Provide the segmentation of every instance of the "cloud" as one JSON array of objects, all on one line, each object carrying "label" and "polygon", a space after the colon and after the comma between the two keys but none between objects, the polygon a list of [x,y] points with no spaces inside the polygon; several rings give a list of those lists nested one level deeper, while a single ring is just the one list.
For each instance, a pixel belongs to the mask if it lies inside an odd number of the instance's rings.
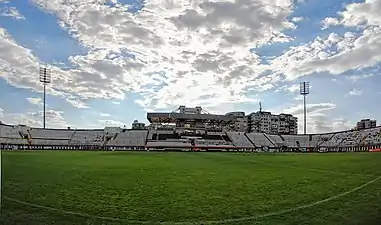
[{"label": "cloud", "polygon": [[355,88],[354,88],[347,94],[350,96],[358,96],[362,95],[362,90]]},{"label": "cloud", "polygon": [[373,77],[373,74],[360,74],[358,75],[354,75],[347,77],[347,79],[354,83],[358,81],[358,80],[365,79],[372,77]]},{"label": "cloud", "polygon": [[36,79],[32,74],[37,74],[39,64],[37,59],[33,56],[30,50],[18,45],[11,37],[6,30],[0,27],[0,71],[3,71],[0,75],[5,80],[10,84],[17,87],[25,88],[29,88],[37,90],[42,90],[41,86]]},{"label": "cloud", "polygon": [[100,113],[99,115],[103,117],[110,117],[112,115],[105,113]]},{"label": "cloud", "polygon": [[99,122],[100,126],[115,127],[123,127],[127,124],[125,122],[113,120],[98,120],[98,124]]},{"label": "cloud", "polygon": [[[336,108],[336,104],[330,103],[318,103],[316,104],[307,104],[307,133],[319,133],[332,132],[344,130],[352,128],[353,124],[348,120],[344,118],[334,118],[328,114]],[[303,104],[297,104],[299,105],[294,105],[283,110],[282,112],[292,114],[298,118],[298,132],[303,134],[304,124],[304,108]]]},{"label": "cloud", "polygon": [[15,7],[2,7],[4,8],[0,8],[0,16],[11,17],[17,20],[25,20],[25,17],[22,15],[20,13]]},{"label": "cloud", "polygon": [[329,17],[325,18],[322,22],[322,28],[323,30],[327,29],[332,26],[336,26],[339,25],[339,20],[336,18]]},{"label": "cloud", "polygon": [[303,100],[304,97],[301,95],[297,95],[299,96],[294,97],[294,100],[299,101]]},{"label": "cloud", "polygon": [[26,98],[30,104],[39,105],[43,104],[42,103],[42,99],[40,98]]},{"label": "cloud", "polygon": [[300,88],[301,87],[297,84],[293,84],[295,85],[292,85],[288,87],[287,88],[288,91],[294,93],[294,92],[298,92]]},{"label": "cloud", "polygon": [[[0,118],[4,120],[7,124],[20,124],[29,126],[34,127],[42,127],[43,125],[43,111],[32,112],[18,113],[5,112],[2,110],[0,110]],[[70,126],[70,124],[66,122],[63,116],[64,113],[61,111],[51,110],[47,110],[46,113],[46,126],[52,128],[65,128],[69,126]]]},{"label": "cloud", "polygon": [[296,23],[299,22],[300,22],[304,20],[304,17],[294,17],[293,16],[292,21]]},{"label": "cloud", "polygon": [[110,102],[113,104],[120,105],[120,102],[114,101]]},{"label": "cloud", "polygon": [[[332,103],[320,103],[318,104],[308,104],[306,105],[308,114],[309,113],[319,113],[323,111],[330,110],[336,108],[336,105]],[[304,111],[304,107],[303,104],[298,104],[300,105],[293,106],[285,109],[284,112],[287,113],[294,115],[302,115]]]},{"label": "cloud", "polygon": [[[234,101],[250,101],[244,97],[249,89],[259,92],[273,87],[269,84],[280,79],[275,75],[263,77],[260,75],[269,68],[260,64],[260,59],[256,54],[249,51],[254,45],[258,47],[266,43],[283,42],[289,41],[290,37],[281,32],[290,29],[295,29],[295,24],[287,19],[292,12],[294,1],[240,0],[224,2],[208,1],[170,1],[166,2],[155,0],[146,2],[145,8],[137,13],[128,12],[125,6],[118,2],[115,6],[104,5],[96,1],[73,1],[69,3],[56,0],[35,0],[35,3],[45,10],[55,14],[60,21],[61,26],[86,47],[92,50],[87,55],[71,57],[69,61],[81,71],[70,71],[73,86],[71,90],[78,92],[84,98],[124,99],[129,91],[137,93],[142,97],[136,102],[146,108],[156,108],[171,107],[190,100],[205,103],[211,95],[217,103],[228,103]],[[188,87],[196,85],[200,86],[197,89]]]},{"label": "cloud", "polygon": [[[359,4],[350,4],[334,18],[328,19],[323,23],[328,26],[334,25],[355,28],[343,34],[332,33],[292,47],[282,52],[280,56],[271,58],[267,64],[263,64],[260,56],[253,49],[260,49],[264,44],[269,45],[293,40],[287,34],[302,18],[292,17],[296,1],[290,0],[241,0],[219,1],[206,0],[186,1],[165,1],[153,0],[145,2],[145,7],[138,12],[130,12],[127,6],[117,2],[106,5],[105,1],[89,0],[85,1],[79,0],[64,1],[58,0],[33,0],[32,2],[47,12],[53,14],[62,28],[89,51],[85,54],[68,57],[70,67],[63,69],[54,65],[47,65],[52,69],[53,83],[48,86],[48,94],[61,97],[76,108],[87,108],[92,99],[108,99],[114,104],[119,104],[131,94],[136,98],[135,102],[147,110],[171,109],[188,102],[218,111],[228,104],[235,103],[256,103],[260,92],[279,89],[279,84],[286,80],[293,82],[300,77],[322,72],[333,74],[340,74],[348,70],[365,68],[374,65],[380,61],[380,31],[377,7],[370,1]],[[34,79],[42,60],[33,55],[31,50],[17,44],[5,29],[0,28],[0,65],[1,77],[13,86],[41,92],[43,87]],[[293,93],[297,92],[299,85],[292,85],[282,89]],[[366,13],[374,17],[362,19]]]},{"label": "cloud", "polygon": [[321,72],[327,72],[334,75],[343,73],[350,70],[357,70],[372,67],[381,61],[381,40],[379,37],[381,34],[381,17],[379,13],[381,9],[380,1],[369,0],[364,3],[355,3],[347,5],[344,11],[338,13],[338,18],[326,18],[322,23],[326,25],[338,25],[351,28],[356,28],[356,32],[348,32],[340,36],[336,33],[332,33],[326,37],[318,37],[308,43],[293,47],[286,51],[280,56],[273,59],[270,63],[278,73],[284,72],[288,80],[293,80],[299,77]]},{"label": "cloud", "polygon": [[363,3],[353,3],[346,6],[346,10],[342,12],[339,13],[340,17],[340,23],[346,26],[352,27],[359,26],[363,26],[365,27],[371,25],[375,25],[377,26],[381,24],[381,16],[379,13],[381,9],[381,5],[380,1],[376,0],[365,0],[365,2]]},{"label": "cloud", "polygon": [[312,115],[308,117],[308,123],[307,121],[308,127],[308,133],[322,133],[335,132],[352,129],[355,125],[350,121],[346,119],[342,118],[332,118],[323,114],[321,115]]},{"label": "cloud", "polygon": [[64,100],[73,106],[73,107],[78,108],[89,108],[84,102],[78,99],[70,97],[69,97]]}]

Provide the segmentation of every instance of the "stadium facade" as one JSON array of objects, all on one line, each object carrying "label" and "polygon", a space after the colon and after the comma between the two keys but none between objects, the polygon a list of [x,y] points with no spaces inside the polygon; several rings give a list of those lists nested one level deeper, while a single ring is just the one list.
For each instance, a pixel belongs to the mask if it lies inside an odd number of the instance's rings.
[{"label": "stadium facade", "polygon": [[145,150],[214,151],[263,151],[267,152],[282,151],[316,151],[320,152],[331,151],[379,151],[381,147],[381,127],[374,127],[366,129],[345,131],[332,133],[299,135],[294,131],[297,127],[297,120],[291,115],[286,114],[274,115],[262,111],[245,116],[244,112],[233,112],[222,115],[205,113],[201,107],[191,108],[181,106],[173,112],[147,113],[147,119],[151,124],[147,126],[135,120],[131,129],[116,127],[106,127],[102,129],[46,129],[30,127],[22,125],[14,125],[0,124],[0,144],[2,149],[34,149],[87,150]]}]

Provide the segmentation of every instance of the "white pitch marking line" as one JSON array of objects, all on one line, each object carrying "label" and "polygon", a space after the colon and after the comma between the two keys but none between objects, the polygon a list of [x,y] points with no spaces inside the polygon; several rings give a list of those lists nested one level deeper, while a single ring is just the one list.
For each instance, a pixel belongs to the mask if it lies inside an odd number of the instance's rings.
[{"label": "white pitch marking line", "polygon": [[60,212],[66,214],[74,215],[105,220],[116,221],[121,221],[129,223],[150,224],[173,225],[186,225],[209,224],[220,224],[232,222],[238,222],[254,220],[261,219],[266,217],[275,216],[287,213],[298,210],[307,208],[328,202],[352,193],[369,185],[381,179],[381,176],[380,176],[368,182],[350,190],[342,193],[319,201],[304,205],[288,209],[267,213],[260,215],[256,216],[244,217],[234,219],[214,220],[205,221],[189,222],[160,221],[147,221],[129,220],[125,220],[120,218],[116,218],[99,216],[94,216],[89,214],[69,211],[64,210],[46,206],[30,203],[15,199],[4,196],[4,199],[28,206]]}]

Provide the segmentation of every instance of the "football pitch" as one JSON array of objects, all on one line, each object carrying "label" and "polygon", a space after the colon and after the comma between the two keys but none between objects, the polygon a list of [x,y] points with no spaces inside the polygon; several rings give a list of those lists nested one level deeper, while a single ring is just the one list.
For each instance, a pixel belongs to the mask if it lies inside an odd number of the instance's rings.
[{"label": "football pitch", "polygon": [[377,225],[381,224],[381,153],[352,153],[292,154],[218,153],[114,152],[38,151],[2,151],[2,212],[0,223],[9,225],[14,224],[55,224],[59,225],[100,224],[157,224],[176,225],[199,224],[256,224],[271,225],[312,224],[327,225],[350,224]]}]

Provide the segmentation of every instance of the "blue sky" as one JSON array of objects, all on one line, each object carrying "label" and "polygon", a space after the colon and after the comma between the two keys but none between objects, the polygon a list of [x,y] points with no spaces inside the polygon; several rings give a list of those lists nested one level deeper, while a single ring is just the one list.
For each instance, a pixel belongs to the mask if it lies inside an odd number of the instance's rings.
[{"label": "blue sky", "polygon": [[283,0],[279,1],[256,0],[216,1],[177,1],[147,0],[73,1],[64,4],[57,0],[10,1],[0,0],[0,120],[6,123],[20,123],[41,127],[42,87],[38,82],[38,67],[46,66],[52,69],[52,82],[49,86],[47,95],[48,127],[65,127],[98,128],[107,125],[130,125],[133,120],[146,121],[146,111],[172,111],[180,105],[195,106],[200,105],[207,111],[213,113],[224,113],[237,110],[249,113],[258,110],[258,102],[262,102],[264,109],[276,113],[286,112],[296,114],[301,120],[302,101],[298,93],[298,83],[307,80],[311,83],[311,93],[307,98],[309,113],[308,132],[324,132],[349,129],[361,118],[381,119],[381,105],[377,104],[381,96],[380,78],[381,43],[378,39],[381,30],[380,1]]}]

